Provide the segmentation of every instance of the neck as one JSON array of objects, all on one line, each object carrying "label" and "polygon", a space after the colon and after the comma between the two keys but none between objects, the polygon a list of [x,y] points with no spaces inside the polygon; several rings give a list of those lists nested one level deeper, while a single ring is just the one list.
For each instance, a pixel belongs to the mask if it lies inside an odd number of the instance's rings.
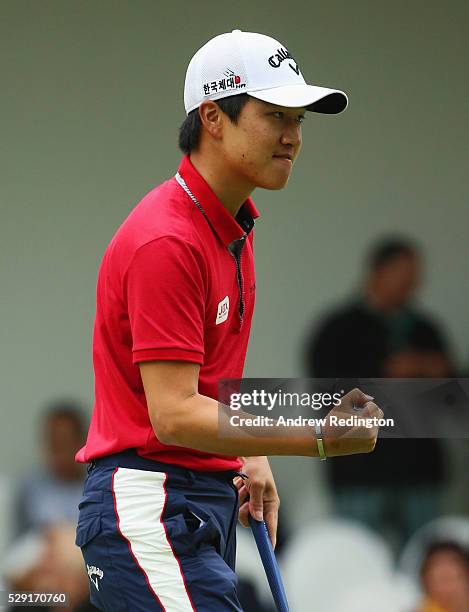
[{"label": "neck", "polygon": [[207,149],[202,150],[190,152],[190,161],[199,173],[208,184],[214,193],[230,214],[234,217],[238,214],[240,208],[253,191],[254,185],[241,180],[224,162],[223,157],[214,152],[210,153]]}]

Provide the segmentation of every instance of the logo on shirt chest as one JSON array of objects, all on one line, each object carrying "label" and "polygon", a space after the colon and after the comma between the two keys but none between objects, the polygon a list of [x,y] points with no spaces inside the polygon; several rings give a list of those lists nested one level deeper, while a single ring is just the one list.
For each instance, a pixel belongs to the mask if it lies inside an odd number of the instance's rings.
[{"label": "logo on shirt chest", "polygon": [[227,320],[229,312],[229,298],[227,295],[225,298],[218,303],[218,306],[216,320],[216,325],[218,325],[222,323]]}]

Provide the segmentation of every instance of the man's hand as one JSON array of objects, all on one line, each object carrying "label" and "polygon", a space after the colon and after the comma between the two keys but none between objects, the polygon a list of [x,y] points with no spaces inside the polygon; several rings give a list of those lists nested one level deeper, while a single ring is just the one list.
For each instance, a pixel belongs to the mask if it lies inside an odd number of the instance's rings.
[{"label": "man's hand", "polygon": [[278,511],[280,503],[271,469],[266,456],[260,456],[258,457],[248,457],[244,458],[244,464],[242,470],[248,477],[245,481],[240,477],[234,478],[234,484],[238,488],[240,509],[239,510],[239,520],[244,527],[249,527],[248,518],[250,513],[257,520],[265,520],[273,548],[275,548],[278,519]]},{"label": "man's hand", "polygon": [[343,425],[336,424],[330,417],[334,416],[338,419],[348,419],[353,416],[363,419],[377,418],[381,419],[385,413],[371,400],[375,399],[365,394],[358,389],[354,389],[343,397],[340,404],[332,409],[326,417],[327,423],[323,428],[325,451],[327,456],[335,456],[362,453],[369,453],[375,449],[379,426],[367,427],[363,423],[357,426]]}]

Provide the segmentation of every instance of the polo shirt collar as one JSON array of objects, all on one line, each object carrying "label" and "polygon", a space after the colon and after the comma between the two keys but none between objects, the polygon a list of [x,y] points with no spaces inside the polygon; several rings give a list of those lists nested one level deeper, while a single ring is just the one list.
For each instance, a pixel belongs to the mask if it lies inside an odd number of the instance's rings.
[{"label": "polo shirt collar", "polygon": [[200,174],[191,162],[188,153],[182,159],[179,166],[178,171],[190,190],[199,202],[207,219],[214,230],[227,247],[234,241],[238,240],[252,229],[255,219],[260,216],[250,196],[242,205],[235,219],[228,211],[212,190],[210,186]]}]

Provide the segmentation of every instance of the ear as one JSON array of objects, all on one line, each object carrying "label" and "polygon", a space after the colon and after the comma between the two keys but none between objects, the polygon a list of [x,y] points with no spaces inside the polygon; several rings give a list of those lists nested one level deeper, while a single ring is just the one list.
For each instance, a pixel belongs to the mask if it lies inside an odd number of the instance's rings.
[{"label": "ear", "polygon": [[223,122],[223,113],[217,104],[212,101],[206,101],[201,104],[198,110],[200,119],[202,124],[205,129],[213,138],[217,139],[221,138]]}]

